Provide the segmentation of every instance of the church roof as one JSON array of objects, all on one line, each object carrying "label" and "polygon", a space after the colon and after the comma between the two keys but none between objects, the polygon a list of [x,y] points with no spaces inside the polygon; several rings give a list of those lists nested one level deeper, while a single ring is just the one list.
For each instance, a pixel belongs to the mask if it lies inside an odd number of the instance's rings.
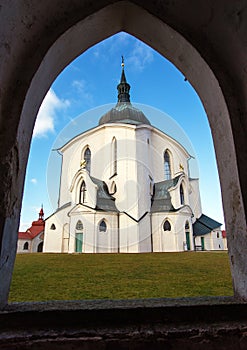
[{"label": "church roof", "polygon": [[108,188],[105,182],[100,180],[93,177],[91,177],[91,179],[97,186],[98,187],[97,192],[97,198],[96,209],[98,210],[114,212],[118,212],[118,210],[116,207],[115,202],[115,198],[110,195],[108,191]]},{"label": "church roof", "polygon": [[137,125],[144,124],[151,125],[149,121],[142,111],[132,106],[130,100],[129,89],[130,91],[130,86],[127,82],[124,69],[124,62],[122,57],[122,69],[121,78],[120,82],[117,87],[118,91],[118,101],[115,107],[113,108],[102,116],[99,121],[99,125],[110,123],[123,123]]},{"label": "church roof", "polygon": [[181,175],[179,175],[174,178],[169,180],[165,180],[154,184],[154,193],[152,201],[151,212],[165,212],[176,211],[171,202],[171,197],[169,192],[168,189],[172,187],[176,186]]},{"label": "church roof", "polygon": [[203,214],[199,217],[201,218],[196,219],[195,223],[193,225],[193,235],[196,236],[201,236],[209,233],[214,229],[219,228],[222,224],[209,217],[204,214]]},{"label": "church roof", "polygon": [[44,214],[43,209],[42,207],[39,213],[39,217],[37,221],[33,221],[32,224],[32,226],[27,229],[26,232],[19,232],[18,235],[18,239],[32,239],[39,235],[40,233],[44,231],[45,223],[44,218]]}]

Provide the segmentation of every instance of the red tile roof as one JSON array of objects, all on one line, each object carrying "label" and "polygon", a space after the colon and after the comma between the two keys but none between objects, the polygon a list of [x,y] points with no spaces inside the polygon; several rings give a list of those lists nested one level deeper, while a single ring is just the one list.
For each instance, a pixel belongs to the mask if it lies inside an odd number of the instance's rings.
[{"label": "red tile roof", "polygon": [[44,231],[45,223],[44,219],[43,218],[44,212],[43,214],[43,209],[42,207],[39,214],[39,218],[37,221],[33,221],[32,224],[32,226],[25,231],[27,232],[19,232],[18,235],[18,239],[31,239],[31,240]]}]

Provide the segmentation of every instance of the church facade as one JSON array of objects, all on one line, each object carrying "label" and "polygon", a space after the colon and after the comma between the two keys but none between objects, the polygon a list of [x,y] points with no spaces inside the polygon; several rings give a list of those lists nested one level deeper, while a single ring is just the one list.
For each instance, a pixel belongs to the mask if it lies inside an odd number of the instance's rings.
[{"label": "church facade", "polygon": [[45,221],[44,252],[118,253],[165,252],[200,249],[202,250],[223,249],[221,224],[202,213],[198,179],[189,178],[189,154],[184,147],[175,140],[150,124],[146,116],[138,109],[132,106],[129,93],[130,87],[126,80],[123,64],[122,73],[118,89],[118,101],[115,107],[100,118],[98,126],[75,137],[61,148],[62,163],[58,209]]}]

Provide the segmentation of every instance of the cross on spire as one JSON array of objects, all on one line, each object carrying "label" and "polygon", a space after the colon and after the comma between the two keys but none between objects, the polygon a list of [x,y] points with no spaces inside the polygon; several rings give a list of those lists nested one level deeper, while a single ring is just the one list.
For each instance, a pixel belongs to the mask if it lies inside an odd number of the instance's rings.
[{"label": "cross on spire", "polygon": [[130,102],[130,96],[129,94],[130,86],[127,82],[124,69],[125,64],[124,63],[124,58],[122,55],[122,64],[121,62],[122,69],[121,78],[120,82],[117,87],[118,91],[118,103],[125,102]]}]

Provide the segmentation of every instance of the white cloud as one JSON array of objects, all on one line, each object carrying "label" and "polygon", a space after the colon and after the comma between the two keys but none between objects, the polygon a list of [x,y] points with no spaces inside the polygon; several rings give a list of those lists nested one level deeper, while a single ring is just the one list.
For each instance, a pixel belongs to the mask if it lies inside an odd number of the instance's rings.
[{"label": "white cloud", "polygon": [[132,67],[137,70],[142,71],[146,66],[152,62],[154,58],[153,51],[150,47],[143,43],[139,41],[137,41],[134,46],[133,50],[130,56],[127,58],[128,66]]},{"label": "white cloud", "polygon": [[33,178],[29,181],[33,184],[36,185],[37,183],[37,179],[35,178]]},{"label": "white cloud", "polygon": [[57,112],[66,108],[71,104],[68,100],[59,99],[58,97],[52,89],[50,89],[46,95],[40,107],[34,129],[33,136],[34,137],[41,137],[45,136],[49,132],[54,132],[54,122]]}]

